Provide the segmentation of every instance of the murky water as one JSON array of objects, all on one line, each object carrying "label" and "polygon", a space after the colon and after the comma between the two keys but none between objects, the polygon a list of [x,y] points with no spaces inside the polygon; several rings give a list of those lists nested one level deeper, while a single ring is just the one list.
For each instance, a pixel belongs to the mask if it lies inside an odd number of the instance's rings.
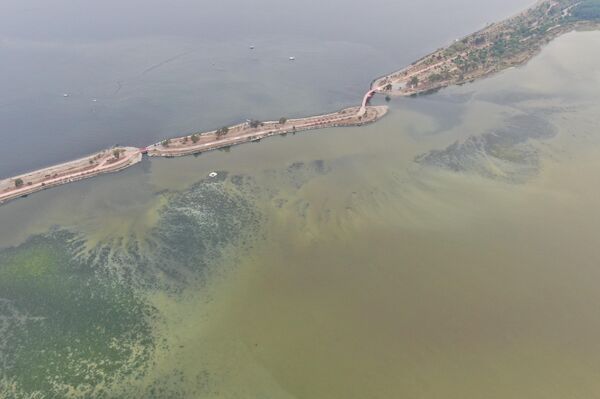
[{"label": "murky water", "polygon": [[377,124],[361,128],[333,129],[285,136],[189,158],[149,161],[123,173],[49,190],[0,208],[0,264],[2,395],[9,397],[47,396],[100,397],[179,397],[366,398],[382,397],[590,398],[600,392],[599,234],[600,162],[599,116],[600,68],[600,33],[576,33],[558,39],[526,67],[510,70],[490,79],[424,97],[393,101],[391,114]]}]

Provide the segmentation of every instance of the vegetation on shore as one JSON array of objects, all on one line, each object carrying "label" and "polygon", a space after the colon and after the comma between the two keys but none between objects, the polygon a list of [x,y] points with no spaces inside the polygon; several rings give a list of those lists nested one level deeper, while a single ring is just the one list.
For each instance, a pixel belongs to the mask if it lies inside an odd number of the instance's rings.
[{"label": "vegetation on shore", "polygon": [[480,78],[509,67],[522,64],[534,56],[542,46],[556,37],[581,25],[600,22],[600,0],[546,0],[512,18],[495,24],[490,24],[485,28],[462,39],[421,59],[405,69],[377,80],[374,86],[380,91],[393,94],[410,95],[429,92],[453,84],[459,84]]},{"label": "vegetation on shore", "polygon": [[229,127],[228,127],[225,126],[218,129],[217,130],[215,134],[216,134],[217,139],[220,138],[225,135],[229,133]]},{"label": "vegetation on shore", "polygon": [[283,135],[289,133],[294,133],[298,131],[343,126],[358,126],[373,122],[384,116],[387,111],[387,106],[368,106],[362,112],[360,107],[347,108],[334,113],[295,119],[290,119],[283,117],[273,121],[262,121],[255,119],[250,119],[243,123],[235,125],[222,127],[217,130],[169,139],[157,144],[147,147],[148,156],[163,156],[168,157],[189,155],[210,150],[219,149],[246,142],[258,142],[263,138],[275,135]]},{"label": "vegetation on shore", "polygon": [[[562,34],[579,27],[597,27],[600,22],[600,0],[544,0],[516,16],[501,22],[493,24],[423,58],[404,69],[376,80],[372,86],[375,91],[385,93],[385,101],[391,101],[391,95],[410,96],[434,91],[453,84],[463,84],[513,66],[522,64],[530,59],[548,42]],[[342,110],[336,116],[324,115],[291,120],[281,117],[278,121],[264,122],[253,119],[244,124],[228,127],[222,127],[213,132],[197,133],[179,138],[166,139],[155,145],[142,149],[138,154],[173,156],[199,152],[197,148],[202,144],[204,151],[222,147],[238,138],[245,139],[232,144],[247,141],[255,141],[273,134],[284,134],[301,130],[339,126],[354,126],[377,120],[386,113],[375,110],[369,114],[353,116],[345,115],[346,110]],[[128,157],[124,149],[114,148],[111,159],[107,151],[85,161],[87,165],[69,169],[64,163],[63,179],[52,184],[57,185],[109,171],[119,170],[126,166],[121,165]],[[40,176],[45,170],[34,171],[23,178],[0,180],[0,203],[13,198],[47,187],[46,180],[61,177],[55,172]],[[33,186],[31,190],[15,196],[15,192],[23,191],[26,186]],[[45,169],[61,169],[63,165]],[[208,145],[205,140],[209,140],[213,143]],[[119,168],[110,167],[117,164]]]}]

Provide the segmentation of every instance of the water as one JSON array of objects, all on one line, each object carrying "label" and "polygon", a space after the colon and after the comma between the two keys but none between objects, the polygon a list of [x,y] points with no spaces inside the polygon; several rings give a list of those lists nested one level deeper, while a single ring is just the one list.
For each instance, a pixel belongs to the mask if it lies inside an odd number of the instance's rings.
[{"label": "water", "polygon": [[[0,148],[0,178],[92,153],[101,148],[118,144],[142,146],[184,133],[210,129],[249,118],[276,119],[283,115],[290,117],[330,111],[358,103],[373,78],[408,63],[437,47],[482,26],[487,22],[509,15],[527,5],[527,0],[494,1],[482,11],[475,0],[459,0],[441,3],[431,0],[424,3],[380,1],[366,5],[359,2],[276,2],[271,0],[211,2],[180,0],[167,5],[142,1],[106,1],[91,5],[68,0],[53,2],[7,0],[0,7],[0,138],[12,144]],[[432,28],[423,29],[424,18]],[[296,56],[296,62],[288,62],[288,56]],[[453,24],[460,17],[461,25]]]},{"label": "water", "polygon": [[[600,316],[598,312],[598,182],[600,142],[597,137],[600,54],[588,50],[600,45],[599,33],[576,33],[559,38],[528,65],[470,85],[451,88],[427,97],[394,100],[390,114],[373,126],[300,133],[182,159],[148,160],[125,172],[45,191],[0,208],[0,356],[3,373],[0,392],[10,398],[35,394],[81,397],[261,397],[284,398],[444,397],[539,398],[592,397],[598,392]],[[309,86],[303,96],[289,98],[307,112],[314,106],[342,102],[335,92],[322,94],[323,87]],[[256,112],[293,112],[274,100],[285,92],[277,91],[261,105],[244,96],[232,101],[229,112],[255,106]],[[270,84],[295,83],[271,76]],[[332,49],[321,43],[315,50],[330,54]]]}]

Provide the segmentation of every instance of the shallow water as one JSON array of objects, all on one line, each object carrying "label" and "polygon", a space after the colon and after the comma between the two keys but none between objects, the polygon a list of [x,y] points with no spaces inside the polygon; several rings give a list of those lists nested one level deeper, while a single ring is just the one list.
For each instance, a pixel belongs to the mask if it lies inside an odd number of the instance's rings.
[{"label": "shallow water", "polygon": [[[394,100],[390,114],[374,126],[301,133],[182,159],[151,160],[124,172],[43,192],[0,208],[0,245],[0,267],[3,299],[0,350],[4,373],[0,393],[22,398],[37,391],[84,397],[258,397],[291,398],[437,397],[536,398],[593,397],[600,390],[599,297],[596,281],[600,278],[597,200],[600,196],[600,142],[598,135],[600,68],[599,33],[576,33],[559,38],[527,65],[479,82],[420,98]],[[59,341],[67,333],[73,345]],[[219,171],[216,179],[207,178],[210,171]]]}]

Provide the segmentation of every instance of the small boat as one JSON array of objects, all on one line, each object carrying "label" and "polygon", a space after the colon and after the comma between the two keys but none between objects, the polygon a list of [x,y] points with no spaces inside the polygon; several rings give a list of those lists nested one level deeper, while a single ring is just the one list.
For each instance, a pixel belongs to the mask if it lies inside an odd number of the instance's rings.
[{"label": "small boat", "polygon": [[290,61],[294,61],[295,59],[295,57],[294,56],[290,56],[289,59]]},{"label": "small boat", "polygon": [[208,176],[212,178],[217,177],[218,173],[217,175],[217,172],[210,172]]},{"label": "small boat", "polygon": [[249,47],[252,51],[253,49],[254,51],[255,47],[254,45],[250,45]]},{"label": "small boat", "polygon": [[94,98],[93,97],[92,102],[97,102],[97,100],[98,99]]},{"label": "small boat", "polygon": [[63,97],[65,97],[65,98],[70,96],[70,94],[69,93],[65,93],[64,92]]}]

